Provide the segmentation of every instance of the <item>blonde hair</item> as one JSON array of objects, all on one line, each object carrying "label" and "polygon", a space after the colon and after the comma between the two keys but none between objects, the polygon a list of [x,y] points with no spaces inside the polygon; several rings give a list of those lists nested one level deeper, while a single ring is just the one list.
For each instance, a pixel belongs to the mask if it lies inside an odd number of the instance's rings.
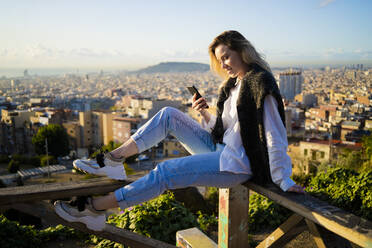
[{"label": "blonde hair", "polygon": [[215,54],[215,50],[220,44],[226,45],[230,49],[238,52],[242,59],[244,63],[248,64],[255,63],[262,67],[264,69],[271,73],[271,70],[267,62],[264,60],[262,55],[258,53],[251,43],[246,39],[243,35],[236,31],[231,30],[229,31],[225,31],[216,37],[209,46],[210,66],[212,71],[216,72],[219,75],[224,79],[228,79],[229,77],[227,73],[223,69],[217,59]]}]

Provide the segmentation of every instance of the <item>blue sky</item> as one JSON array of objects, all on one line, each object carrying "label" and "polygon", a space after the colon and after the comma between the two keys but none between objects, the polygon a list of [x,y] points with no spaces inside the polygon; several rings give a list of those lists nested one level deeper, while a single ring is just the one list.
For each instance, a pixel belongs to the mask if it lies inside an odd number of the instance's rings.
[{"label": "blue sky", "polygon": [[0,68],[62,67],[111,68],[133,69],[166,61],[191,61],[208,63],[207,47],[213,38],[224,30],[234,29],[240,31],[266,58],[272,66],[327,64],[343,64],[362,63],[372,65],[372,20],[369,16],[372,10],[372,1],[362,0],[272,0],[219,1],[199,0],[150,1],[116,0],[99,1],[93,0],[58,1],[42,0],[20,0],[14,1],[0,0],[1,11],[0,18],[1,37],[0,42]]}]

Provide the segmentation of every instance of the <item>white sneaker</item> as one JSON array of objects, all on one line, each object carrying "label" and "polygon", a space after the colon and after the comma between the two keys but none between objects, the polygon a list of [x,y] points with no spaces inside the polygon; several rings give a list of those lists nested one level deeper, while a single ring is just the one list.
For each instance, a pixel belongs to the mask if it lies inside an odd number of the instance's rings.
[{"label": "white sneaker", "polygon": [[98,211],[93,208],[92,203],[92,197],[77,197],[77,200],[69,202],[61,201],[56,201],[54,204],[56,213],[62,218],[67,221],[72,222],[78,222],[83,223],[90,229],[96,231],[101,231],[104,229],[106,220],[105,211]]},{"label": "white sneaker", "polygon": [[72,162],[75,169],[82,171],[86,173],[104,176],[117,180],[124,180],[127,178],[123,163],[125,159],[117,159],[113,157],[110,153],[101,153],[96,156],[96,159],[78,159]]}]

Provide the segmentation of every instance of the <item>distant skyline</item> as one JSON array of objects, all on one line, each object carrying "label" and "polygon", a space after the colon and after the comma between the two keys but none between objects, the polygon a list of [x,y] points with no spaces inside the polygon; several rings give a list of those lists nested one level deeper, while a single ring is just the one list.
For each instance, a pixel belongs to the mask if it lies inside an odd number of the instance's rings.
[{"label": "distant skyline", "polygon": [[209,62],[207,48],[214,37],[223,31],[232,29],[237,30],[250,40],[259,52],[263,53],[270,66],[348,65],[357,63],[372,67],[372,19],[369,14],[372,9],[372,1],[322,0],[301,1],[289,0],[203,1],[192,0],[184,1],[128,1],[122,0],[94,1],[73,1],[69,0],[59,1],[38,0],[28,1],[24,0],[12,1],[0,0],[1,7],[0,24],[1,35],[0,44],[0,72],[12,69],[28,69],[31,73],[33,68],[75,68],[83,70],[87,68],[132,70],[166,61]]}]

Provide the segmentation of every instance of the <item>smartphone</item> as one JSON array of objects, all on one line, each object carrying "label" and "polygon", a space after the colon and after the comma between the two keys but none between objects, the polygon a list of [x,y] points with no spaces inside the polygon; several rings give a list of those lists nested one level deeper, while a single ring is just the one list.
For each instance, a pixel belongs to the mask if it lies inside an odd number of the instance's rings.
[{"label": "smartphone", "polygon": [[[195,86],[194,85],[190,87],[187,87],[187,88],[189,91],[191,95],[197,94],[196,95],[196,100],[202,97],[201,95]],[[209,108],[208,104],[206,107],[207,108]]]}]

